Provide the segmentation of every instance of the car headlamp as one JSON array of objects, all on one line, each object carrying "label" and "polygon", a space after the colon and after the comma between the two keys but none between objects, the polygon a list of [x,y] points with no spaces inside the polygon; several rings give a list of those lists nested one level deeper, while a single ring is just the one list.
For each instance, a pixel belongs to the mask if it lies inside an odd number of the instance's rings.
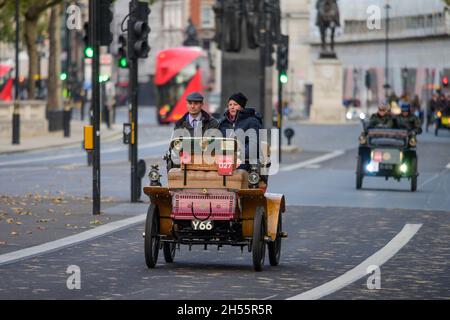
[{"label": "car headlamp", "polygon": [[152,166],[151,170],[149,171],[149,175],[150,185],[153,186],[161,186],[160,181],[160,179],[161,175],[160,175],[158,166],[156,165],[157,166]]},{"label": "car headlamp", "polygon": [[363,134],[362,133],[359,137],[359,144],[363,145],[367,143],[367,139],[365,135]]},{"label": "car headlamp", "polygon": [[258,185],[259,181],[259,174],[256,172],[250,172],[250,174],[248,176],[248,183],[252,186]]},{"label": "car headlamp", "polygon": [[408,169],[408,166],[406,164],[402,164],[400,167],[400,171],[404,174],[406,174]]},{"label": "car headlamp", "polygon": [[174,140],[173,144],[173,148],[178,151],[180,151],[182,147],[182,140]]},{"label": "car headlamp", "polygon": [[411,147],[415,147],[417,145],[417,141],[415,137],[412,137],[411,139],[410,137],[409,144]]}]

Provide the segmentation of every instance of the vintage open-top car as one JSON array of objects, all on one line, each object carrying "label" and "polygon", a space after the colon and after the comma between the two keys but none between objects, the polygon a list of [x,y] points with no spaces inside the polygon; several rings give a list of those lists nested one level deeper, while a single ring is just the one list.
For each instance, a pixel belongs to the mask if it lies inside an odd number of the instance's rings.
[{"label": "vintage open-top car", "polygon": [[150,173],[150,186],[144,188],[144,192],[149,196],[151,204],[148,210],[144,236],[145,240],[145,258],[148,268],[154,268],[157,262],[159,250],[163,250],[165,261],[169,263],[173,262],[177,246],[184,245],[200,245],[206,248],[212,245],[218,248],[227,245],[247,248],[252,254],[253,266],[256,271],[261,271],[264,264],[267,244],[270,263],[273,267],[279,264],[281,251],[281,239],[288,236],[282,229],[282,215],[285,211],[285,200],[283,195],[266,192],[267,184],[261,170],[269,164],[267,152],[249,171],[239,169],[238,144],[237,139],[221,138],[178,138],[172,140],[166,159],[168,163],[167,186],[161,186],[160,175],[157,166],[152,166]]},{"label": "vintage open-top car", "polygon": [[408,178],[411,182],[411,192],[417,191],[417,179],[418,175],[416,145],[417,143],[416,136],[407,130],[378,128],[368,129],[365,128],[365,132],[359,138],[359,145],[356,174],[356,188],[361,190],[363,182],[363,178],[367,176],[372,177],[385,177],[387,181],[391,177],[399,181],[403,178]]}]

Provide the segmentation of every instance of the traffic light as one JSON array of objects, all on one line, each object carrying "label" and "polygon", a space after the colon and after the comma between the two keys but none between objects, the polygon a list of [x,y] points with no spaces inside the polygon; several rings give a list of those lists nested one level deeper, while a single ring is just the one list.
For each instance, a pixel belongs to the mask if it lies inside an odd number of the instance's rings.
[{"label": "traffic light", "polygon": [[287,71],[288,67],[289,59],[289,36],[283,35],[281,37],[281,41],[278,45],[277,58],[277,67],[279,71]]},{"label": "traffic light", "polygon": [[128,68],[128,62],[126,49],[127,45],[127,41],[125,36],[124,35],[120,35],[118,40],[119,44],[118,55],[118,64],[119,68]]},{"label": "traffic light", "polygon": [[66,72],[62,72],[60,75],[60,79],[63,81],[67,80],[68,76]]},{"label": "traffic light", "polygon": [[84,44],[84,56],[87,58],[93,58],[94,54],[94,52],[91,39],[90,38],[89,28],[89,24],[90,23],[86,22],[84,24],[84,34],[83,38]]},{"label": "traffic light", "polygon": [[444,88],[448,88],[449,86],[449,78],[448,76],[444,76],[442,79],[442,85]]},{"label": "traffic light", "polygon": [[150,28],[148,24],[148,17],[151,12],[148,3],[142,2],[138,2],[130,1],[130,17],[128,21],[128,54],[130,60],[136,60],[139,58],[147,58],[150,50],[148,43],[148,36],[150,32]]},{"label": "traffic light", "polygon": [[96,16],[97,14],[96,20],[97,26],[98,42],[100,46],[109,46],[113,39],[113,35],[111,31],[110,25],[113,20],[113,14],[111,6],[113,0],[95,0],[96,10]]}]

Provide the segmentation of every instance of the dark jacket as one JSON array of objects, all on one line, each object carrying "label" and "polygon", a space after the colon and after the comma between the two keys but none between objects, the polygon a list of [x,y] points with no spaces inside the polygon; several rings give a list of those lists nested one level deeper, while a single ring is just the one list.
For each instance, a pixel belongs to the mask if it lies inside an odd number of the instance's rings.
[{"label": "dark jacket", "polygon": [[420,119],[416,116],[412,114],[409,114],[406,118],[402,115],[398,115],[395,119],[397,128],[402,129],[408,130],[409,132],[413,132],[416,134],[421,134],[422,132],[421,123]]},{"label": "dark jacket", "polygon": [[[218,121],[214,118],[209,115],[206,111],[202,110],[202,121],[201,119],[202,125],[202,134],[203,134],[209,129],[217,129],[218,127]],[[189,113],[186,113],[182,118],[175,123],[175,127],[174,130],[181,129],[187,129],[190,133],[193,138],[194,134],[194,129],[189,122]]]},{"label": "dark jacket", "polygon": [[[259,130],[263,128],[262,116],[253,109],[251,108],[244,108],[237,113],[235,121],[233,122],[229,119],[228,115],[228,111],[224,114],[223,118],[219,122],[219,129],[222,133],[224,137],[227,137],[226,132],[228,130],[237,130],[241,129],[245,132],[249,129],[253,129],[256,131],[257,141],[256,141],[258,153],[259,153]],[[250,142],[246,138],[245,147],[245,159],[248,160],[249,158],[249,146]],[[248,170],[249,166],[240,166],[243,168]]]},{"label": "dark jacket", "polygon": [[229,129],[236,130],[241,129],[245,131],[249,129],[255,129],[259,134],[259,129],[263,128],[262,116],[253,109],[251,108],[245,108],[238,112],[235,121],[233,122],[229,119],[228,115],[228,111],[224,114],[223,118],[219,122],[219,129],[225,137],[226,135],[226,130]]}]

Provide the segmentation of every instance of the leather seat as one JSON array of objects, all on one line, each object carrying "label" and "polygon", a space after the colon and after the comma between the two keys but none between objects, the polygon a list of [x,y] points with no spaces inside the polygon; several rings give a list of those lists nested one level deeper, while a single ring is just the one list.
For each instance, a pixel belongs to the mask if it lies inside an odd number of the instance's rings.
[{"label": "leather seat", "polygon": [[179,168],[172,168],[168,174],[168,184],[169,188],[215,188],[238,189],[244,189],[248,188],[248,173],[244,170],[236,170],[232,176],[225,176],[225,186],[224,183],[224,177],[218,174],[217,171],[205,171],[187,170],[186,175],[187,173],[186,185],[184,185],[184,170]]}]

